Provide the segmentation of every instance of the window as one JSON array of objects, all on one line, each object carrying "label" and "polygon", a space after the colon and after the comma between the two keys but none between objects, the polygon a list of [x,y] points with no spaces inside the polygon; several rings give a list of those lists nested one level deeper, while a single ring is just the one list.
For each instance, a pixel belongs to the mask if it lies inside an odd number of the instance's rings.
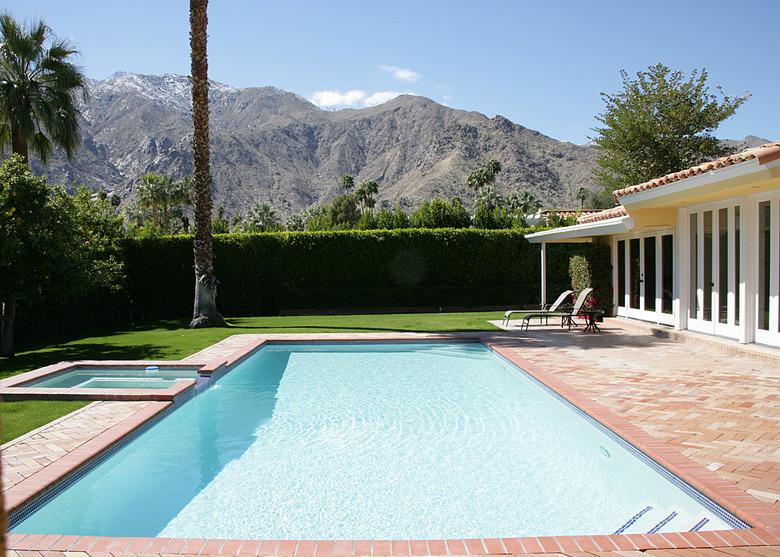
[{"label": "window", "polygon": [[648,311],[655,311],[656,307],[656,240],[655,236],[644,237],[644,287],[643,291],[644,301],[644,309]]},{"label": "window", "polygon": [[661,251],[662,279],[661,290],[662,312],[668,314],[673,314],[673,235],[663,235],[661,238]]}]

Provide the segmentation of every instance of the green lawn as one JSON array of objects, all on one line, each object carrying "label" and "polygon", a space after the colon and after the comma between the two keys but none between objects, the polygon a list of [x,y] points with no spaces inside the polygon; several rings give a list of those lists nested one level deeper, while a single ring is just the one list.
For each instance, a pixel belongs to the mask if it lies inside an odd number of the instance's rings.
[{"label": "green lawn", "polygon": [[[14,358],[0,358],[0,379],[64,360],[99,359],[179,359],[213,344],[233,334],[242,333],[357,332],[386,332],[391,331],[424,332],[496,331],[486,320],[502,319],[502,312],[461,312],[457,313],[438,313],[355,315],[248,317],[228,319],[232,327],[212,329],[191,330],[187,328],[187,321],[163,321],[105,334],[74,339],[59,339],[21,347]],[[3,442],[13,438],[84,405],[78,402],[38,401],[5,403],[0,406],[0,415],[3,421]]]},{"label": "green lawn", "polygon": [[88,405],[90,401],[16,401],[14,402],[5,402],[0,405],[2,420],[2,433],[0,437],[2,444],[58,418],[66,414]]}]

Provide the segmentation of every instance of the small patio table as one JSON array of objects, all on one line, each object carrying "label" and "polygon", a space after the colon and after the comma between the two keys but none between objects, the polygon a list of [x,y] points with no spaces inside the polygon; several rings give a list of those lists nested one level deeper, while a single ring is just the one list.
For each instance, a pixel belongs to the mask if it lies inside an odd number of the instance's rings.
[{"label": "small patio table", "polygon": [[579,313],[584,316],[586,324],[584,332],[598,333],[602,332],[597,323],[604,315],[604,310],[594,309],[589,310],[583,310]]}]

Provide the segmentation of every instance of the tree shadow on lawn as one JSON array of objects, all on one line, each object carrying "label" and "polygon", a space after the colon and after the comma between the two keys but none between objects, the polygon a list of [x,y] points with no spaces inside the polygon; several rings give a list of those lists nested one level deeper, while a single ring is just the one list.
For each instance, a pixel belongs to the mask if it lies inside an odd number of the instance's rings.
[{"label": "tree shadow on lawn", "polygon": [[45,350],[22,352],[10,358],[0,358],[0,379],[12,376],[27,371],[62,361],[68,361],[102,359],[130,360],[137,359],[167,359],[169,353],[164,347],[151,344],[121,345],[97,343],[78,343],[76,344],[57,344],[48,346]]}]

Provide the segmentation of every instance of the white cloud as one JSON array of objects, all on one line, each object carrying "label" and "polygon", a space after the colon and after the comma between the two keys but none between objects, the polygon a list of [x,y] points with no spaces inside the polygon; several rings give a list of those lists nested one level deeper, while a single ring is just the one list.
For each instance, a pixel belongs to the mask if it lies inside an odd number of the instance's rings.
[{"label": "white cloud", "polygon": [[309,100],[320,108],[331,109],[355,106],[365,99],[367,95],[363,90],[351,90],[344,92],[337,90],[321,90],[313,93]]},{"label": "white cloud", "polygon": [[378,105],[389,101],[404,93],[393,91],[381,91],[372,94],[364,99],[363,102],[364,106],[369,107]]},{"label": "white cloud", "polygon": [[362,90],[350,90],[346,91],[334,90],[321,90],[315,92],[310,96],[309,100],[320,108],[333,110],[341,108],[359,108],[372,107],[387,102],[400,95],[414,93],[405,93],[394,91],[380,91],[370,94]]},{"label": "white cloud", "polygon": [[395,79],[409,83],[416,82],[422,77],[421,74],[410,69],[389,65],[381,65],[379,68],[391,74]]}]

